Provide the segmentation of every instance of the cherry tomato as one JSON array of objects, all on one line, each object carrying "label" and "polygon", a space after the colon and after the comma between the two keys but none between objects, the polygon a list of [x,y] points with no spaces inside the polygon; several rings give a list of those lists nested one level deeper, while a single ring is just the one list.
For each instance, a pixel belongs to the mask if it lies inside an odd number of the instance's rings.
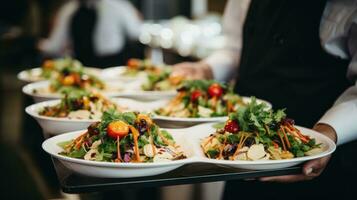
[{"label": "cherry tomato", "polygon": [[237,133],[240,129],[240,128],[238,124],[235,120],[228,120],[224,128],[225,131],[232,133]]},{"label": "cherry tomato", "polygon": [[62,84],[66,86],[69,86],[74,84],[75,82],[75,77],[71,75],[67,75],[69,76],[65,76],[62,81]]},{"label": "cherry tomato", "polygon": [[122,121],[114,121],[110,123],[109,124],[107,127],[107,135],[112,138],[115,139],[117,139],[117,137],[121,138],[125,136],[129,133],[129,125],[126,123]]},{"label": "cherry tomato", "polygon": [[46,60],[45,62],[44,60],[43,67],[46,69],[53,69],[54,67],[54,63],[55,65],[54,61],[50,60]]},{"label": "cherry tomato", "polygon": [[196,90],[192,92],[191,95],[191,100],[192,102],[196,102],[199,98],[201,95],[202,97],[202,92],[200,90]]},{"label": "cherry tomato", "polygon": [[138,68],[140,65],[141,61],[138,59],[137,59],[132,58],[127,61],[127,66],[130,68]]},{"label": "cherry tomato", "polygon": [[210,85],[208,89],[208,94],[212,97],[219,97],[223,94],[223,90],[221,86],[217,83],[214,83]]}]

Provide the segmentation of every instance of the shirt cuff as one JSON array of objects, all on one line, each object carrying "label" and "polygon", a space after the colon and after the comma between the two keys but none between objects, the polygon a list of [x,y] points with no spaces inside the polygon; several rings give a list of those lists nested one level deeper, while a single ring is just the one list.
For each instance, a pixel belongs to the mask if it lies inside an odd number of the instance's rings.
[{"label": "shirt cuff", "polygon": [[326,112],[324,116],[320,119],[318,123],[324,123],[329,125],[333,127],[336,132],[337,136],[337,145],[341,145],[343,144],[354,140],[357,139],[357,104],[353,102],[346,102],[336,105]]},{"label": "shirt cuff", "polygon": [[218,52],[213,54],[205,59],[204,60],[211,68],[214,79],[221,82],[227,82],[236,75],[236,71],[237,71],[236,67],[237,63],[236,58],[232,58],[232,56],[228,53],[222,52]]}]

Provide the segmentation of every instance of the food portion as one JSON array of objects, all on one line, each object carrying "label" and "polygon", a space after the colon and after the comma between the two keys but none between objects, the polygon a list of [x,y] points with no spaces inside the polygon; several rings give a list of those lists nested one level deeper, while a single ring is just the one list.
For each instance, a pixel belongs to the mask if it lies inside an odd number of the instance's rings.
[{"label": "food portion", "polygon": [[86,132],[75,139],[71,141],[60,143],[59,146],[63,147],[63,152],[59,153],[60,155],[87,160],[124,163],[148,163],[165,162],[187,158],[186,157],[174,140],[171,134],[164,130],[161,130],[152,120],[148,115],[133,112],[119,113],[114,110],[110,110],[104,113],[101,122],[91,124]]},{"label": "food portion", "polygon": [[86,73],[85,72],[83,67],[73,67],[69,66],[63,68],[57,78],[52,80],[51,82],[50,89],[51,92],[61,92],[70,88],[74,88],[88,90],[88,91],[94,89],[100,90],[104,90],[105,86],[104,82],[100,80],[100,79],[93,75]]},{"label": "food portion", "polygon": [[[106,84],[100,79],[94,75],[87,73],[86,72],[82,65],[72,64],[68,64],[70,65],[63,66],[60,71],[55,78],[50,80],[50,85],[47,87],[33,89],[33,94],[45,94],[64,93],[69,90],[74,90],[79,89],[89,91],[98,91],[105,92],[114,90],[120,90],[118,86],[110,88],[108,84]],[[70,60],[74,63],[78,62],[74,60]]]},{"label": "food portion", "polygon": [[135,76],[139,74],[137,73],[144,72],[151,72],[157,70],[160,66],[155,65],[148,59],[141,60],[141,59],[132,58],[127,61],[127,67],[125,72],[124,75],[131,76]]},{"label": "food portion", "polygon": [[316,154],[322,152],[321,144],[317,144],[315,139],[303,134],[294,125],[294,120],[287,118],[284,110],[280,110],[274,111],[268,107],[265,103],[258,104],[253,96],[250,103],[245,107],[241,107],[234,113],[230,114],[229,119],[225,124],[224,128],[217,129],[216,132],[203,139],[201,143],[201,147],[205,155],[209,158],[223,160],[248,160],[252,161],[259,160],[274,160],[289,159]]},{"label": "food portion", "polygon": [[[51,79],[55,79],[67,70],[64,69],[68,68],[72,68],[76,69],[83,68],[82,63],[79,61],[74,59],[68,58],[60,58],[58,59],[48,59],[44,61],[39,69],[40,70],[36,70],[39,68],[31,69],[26,71],[29,77],[32,81],[37,81],[47,79],[47,80]],[[88,73],[90,73],[90,69],[83,69]]]},{"label": "food portion", "polygon": [[159,109],[155,111],[155,113],[162,116],[179,117],[197,118],[204,117],[215,117],[226,116],[230,113],[234,112],[240,107],[245,105],[241,97],[233,93],[232,89],[225,85],[212,80],[190,80],[184,82],[181,87],[177,90],[178,92],[177,96],[172,99],[168,104]]},{"label": "food portion", "polygon": [[164,68],[158,68],[155,70],[148,72],[147,73],[147,81],[142,85],[142,89],[145,91],[161,91],[176,90],[179,85],[183,82],[184,78],[185,77],[179,76],[173,76],[171,75],[172,69],[168,67]]},{"label": "food portion", "polygon": [[103,96],[101,94],[93,92],[89,92],[82,90],[72,90],[67,92],[59,104],[51,106],[47,106],[42,109],[39,113],[39,115],[43,116],[60,118],[81,119],[95,119],[99,120],[102,116],[103,112],[104,112],[110,109],[114,109],[120,111],[126,110],[125,108],[119,106]]}]

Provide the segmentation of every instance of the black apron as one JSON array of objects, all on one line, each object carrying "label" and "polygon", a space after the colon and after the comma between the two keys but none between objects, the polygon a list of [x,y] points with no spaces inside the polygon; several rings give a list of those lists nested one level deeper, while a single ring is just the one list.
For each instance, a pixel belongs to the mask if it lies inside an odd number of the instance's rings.
[{"label": "black apron", "polygon": [[307,126],[311,127],[332,104],[341,93],[350,85],[347,80],[346,75],[346,70],[348,65],[348,61],[337,58],[325,52],[320,45],[319,28],[321,18],[327,0],[316,0],[312,1],[304,0],[295,1],[283,0],[253,0],[249,10],[243,32],[243,48],[236,87],[236,91],[242,95],[254,95],[272,102],[275,108],[287,108],[288,115],[295,119],[301,125]]},{"label": "black apron", "polygon": [[[235,90],[241,95],[246,96],[251,95],[270,101],[274,108],[287,108],[288,115],[300,125],[310,127],[331,107],[338,96],[350,85],[346,77],[346,70],[349,62],[338,58],[326,53],[321,46],[319,31],[320,22],[327,0],[301,0],[297,1],[287,0],[252,0],[243,30],[243,48]],[[295,199],[330,198],[335,195],[341,198],[346,197],[353,189],[348,183],[348,177],[356,174],[352,169],[348,171],[346,165],[352,162],[346,162],[344,154],[335,153],[323,175],[312,181],[289,184],[269,183],[264,183],[257,181],[227,181],[224,197],[228,199]],[[351,148],[348,144],[343,148]],[[356,157],[353,153],[348,156]],[[355,148],[352,146],[352,153]]]},{"label": "black apron", "polygon": [[97,67],[106,67],[122,65],[126,63],[127,58],[123,53],[127,47],[127,43],[121,51],[122,52],[117,52],[111,55],[100,56],[95,53],[94,46],[94,32],[97,21],[98,16],[97,15],[96,8],[87,6],[84,2],[80,4],[78,10],[74,14],[71,20],[70,29],[70,33],[72,41],[74,52],[75,58],[81,61],[84,65],[88,66]]}]

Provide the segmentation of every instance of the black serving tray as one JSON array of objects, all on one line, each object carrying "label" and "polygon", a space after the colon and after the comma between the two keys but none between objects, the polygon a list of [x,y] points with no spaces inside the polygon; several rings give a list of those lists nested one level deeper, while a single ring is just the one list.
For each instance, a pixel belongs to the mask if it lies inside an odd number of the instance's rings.
[{"label": "black serving tray", "polygon": [[135,178],[97,178],[80,175],[73,173],[54,157],[53,161],[58,178],[63,192],[68,193],[79,193],[100,192],[114,190],[118,190],[126,188],[157,187],[164,186],[210,182],[257,178],[267,176],[276,176],[280,175],[297,174],[301,172],[301,166],[296,166],[282,169],[266,170],[245,170],[224,166],[209,164],[204,164],[198,163],[185,165],[179,168],[167,173],[159,175]]}]

